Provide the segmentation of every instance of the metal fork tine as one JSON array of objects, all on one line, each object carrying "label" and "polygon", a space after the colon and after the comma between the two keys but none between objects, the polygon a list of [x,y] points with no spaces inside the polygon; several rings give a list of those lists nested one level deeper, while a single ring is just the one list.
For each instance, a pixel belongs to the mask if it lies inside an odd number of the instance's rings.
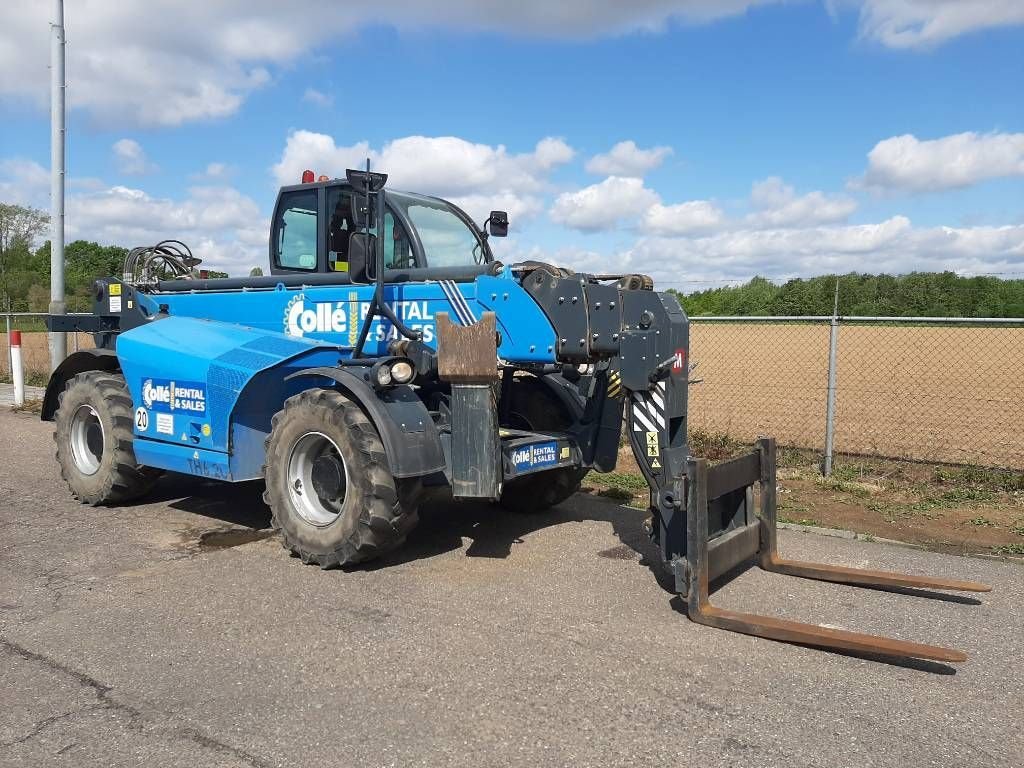
[{"label": "metal fork tine", "polygon": [[780,558],[776,555],[769,555],[762,558],[760,565],[765,570],[803,578],[870,587],[905,587],[951,591],[984,592],[991,592],[991,586],[980,583],[883,571],[878,571],[791,560]]},{"label": "metal fork tine", "polygon": [[861,569],[785,559],[778,555],[776,508],[776,461],[774,440],[760,439],[757,446],[761,457],[761,534],[760,567],[768,571],[810,579],[870,587],[901,587],[974,592],[990,592],[992,587],[980,583],[906,574]]},{"label": "metal fork tine", "polygon": [[[801,644],[842,651],[949,662],[963,662],[968,655],[958,650],[808,624],[784,619],[717,608],[709,603],[708,506],[708,465],[706,460],[691,458],[687,464],[690,481],[687,511],[687,583],[688,615],[691,620],[705,625],[782,642]],[[917,587],[971,591],[988,591],[988,586],[981,584],[783,560],[776,555],[774,441],[763,440],[758,442],[761,455],[761,480],[760,559],[762,569],[808,578],[872,586]]]},{"label": "metal fork tine", "polygon": [[697,612],[691,611],[687,614],[695,622],[740,633],[788,643],[794,643],[839,650],[899,657],[927,659],[943,662],[964,662],[968,655],[958,650],[808,624],[772,617],[726,610],[705,603]]}]

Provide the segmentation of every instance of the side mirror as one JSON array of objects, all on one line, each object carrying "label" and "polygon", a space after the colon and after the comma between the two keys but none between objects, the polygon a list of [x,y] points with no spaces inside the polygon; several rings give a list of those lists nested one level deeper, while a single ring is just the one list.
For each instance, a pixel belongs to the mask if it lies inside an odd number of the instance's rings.
[{"label": "side mirror", "polygon": [[355,227],[372,229],[376,227],[375,214],[375,201],[371,197],[369,208],[367,208],[367,201],[365,197],[360,195],[353,195],[351,199],[351,213],[350,220]]},{"label": "side mirror", "polygon": [[348,249],[348,269],[350,277],[353,283],[368,283],[372,281],[372,266],[375,262],[376,246],[376,235],[361,233],[354,233],[350,235]]},{"label": "side mirror", "polygon": [[492,211],[485,223],[485,228],[489,223],[490,229],[490,235],[497,237],[505,237],[508,233],[508,216],[506,211]]}]

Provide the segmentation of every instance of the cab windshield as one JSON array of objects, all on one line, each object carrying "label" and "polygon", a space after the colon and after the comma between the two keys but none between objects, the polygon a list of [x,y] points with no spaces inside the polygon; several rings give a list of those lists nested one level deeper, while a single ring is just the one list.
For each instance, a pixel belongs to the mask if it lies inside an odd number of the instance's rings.
[{"label": "cab windshield", "polygon": [[405,193],[388,192],[389,204],[404,214],[418,233],[428,265],[432,267],[454,267],[485,263],[486,259],[483,243],[469,221],[465,220],[450,204],[438,199]]}]

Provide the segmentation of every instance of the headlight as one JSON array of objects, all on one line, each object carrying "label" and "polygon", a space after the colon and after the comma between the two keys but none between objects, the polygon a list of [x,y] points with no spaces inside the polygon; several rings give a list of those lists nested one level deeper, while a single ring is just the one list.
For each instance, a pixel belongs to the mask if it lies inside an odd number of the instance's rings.
[{"label": "headlight", "polygon": [[392,382],[392,375],[390,367],[386,365],[380,365],[376,371],[376,379],[378,385],[384,387],[390,385]]},{"label": "headlight", "polygon": [[409,362],[404,360],[399,360],[390,367],[390,375],[394,382],[398,384],[407,384],[413,379],[415,372],[413,365]]}]

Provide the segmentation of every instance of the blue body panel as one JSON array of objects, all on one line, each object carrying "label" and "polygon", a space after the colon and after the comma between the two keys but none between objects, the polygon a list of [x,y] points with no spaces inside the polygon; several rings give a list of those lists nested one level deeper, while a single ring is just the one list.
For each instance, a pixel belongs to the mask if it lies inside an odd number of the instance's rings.
[{"label": "blue body panel", "polygon": [[[308,377],[284,381],[290,373],[307,368],[330,367],[351,356],[375,287],[367,285],[326,285],[289,288],[279,284],[273,288],[215,292],[138,294],[139,302],[154,315],[164,306],[167,316],[118,335],[117,354],[135,406],[135,452],[141,464],[206,477],[236,481],[261,477],[264,458],[264,440],[270,431],[270,420],[287,398],[323,381]],[[484,311],[495,311],[501,338],[498,354],[504,360],[541,363],[554,361],[555,332],[542,311],[507,269],[501,276],[482,276],[471,282],[398,283],[385,286],[385,299],[409,327],[422,331],[424,343],[436,348],[436,315],[446,311],[453,322],[465,325],[476,322]],[[387,355],[387,343],[398,335],[389,322],[376,318],[364,349],[370,355]]]},{"label": "blue body panel", "polygon": [[136,439],[133,446],[137,460],[143,465],[224,481],[251,479],[243,477],[236,478],[231,474],[230,458],[227,454],[192,448],[186,445],[175,445],[143,439]]},{"label": "blue body panel", "polygon": [[[170,315],[210,319],[288,335],[297,338],[324,340],[350,351],[355,346],[362,319],[368,310],[374,287],[369,285],[324,285],[289,288],[279,284],[276,288],[187,293],[140,294],[139,300],[152,313],[165,304]],[[500,357],[509,361],[543,363],[554,362],[555,333],[543,312],[507,270],[498,277],[482,276],[474,281],[456,284],[451,282],[396,283],[385,286],[385,299],[409,327],[423,332],[423,342],[436,348],[435,318],[438,312],[447,312],[453,322],[464,324],[475,322],[484,310],[495,310],[501,335]],[[390,323],[376,318],[367,341],[366,352],[371,355],[387,354],[387,343],[398,335]]]},{"label": "blue body panel", "polygon": [[[285,383],[286,375],[304,368],[335,365],[343,353],[329,343],[213,321],[171,316],[119,334],[116,351],[135,407],[134,427],[137,456],[147,465],[211,477],[221,475],[221,470],[204,471],[202,462],[189,470],[190,458],[216,464],[207,454],[221,454],[218,460],[229,466],[223,479],[248,479],[259,476],[262,463],[264,437],[269,433],[269,420],[288,397],[316,382],[307,380]],[[165,450],[152,443],[171,443],[179,450]]]}]

